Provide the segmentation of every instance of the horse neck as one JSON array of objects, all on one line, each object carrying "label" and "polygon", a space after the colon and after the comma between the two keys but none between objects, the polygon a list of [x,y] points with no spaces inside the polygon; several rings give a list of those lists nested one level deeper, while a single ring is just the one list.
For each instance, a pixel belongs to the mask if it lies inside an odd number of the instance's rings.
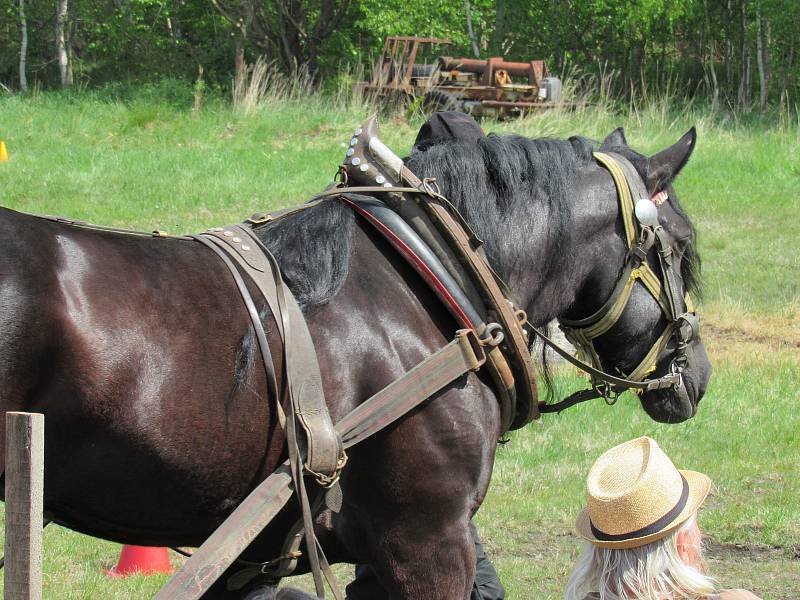
[{"label": "horse neck", "polygon": [[583,296],[604,297],[610,293],[614,283],[613,277],[606,277],[611,264],[614,271],[623,262],[624,255],[615,189],[609,177],[597,167],[590,166],[576,174],[569,218],[558,227],[554,225],[558,217],[553,207],[536,206],[529,212],[525,236],[509,236],[500,231],[491,232],[484,237],[489,258],[502,257],[492,265],[506,282],[516,304],[525,308],[532,323],[542,325],[562,315],[583,302]]}]

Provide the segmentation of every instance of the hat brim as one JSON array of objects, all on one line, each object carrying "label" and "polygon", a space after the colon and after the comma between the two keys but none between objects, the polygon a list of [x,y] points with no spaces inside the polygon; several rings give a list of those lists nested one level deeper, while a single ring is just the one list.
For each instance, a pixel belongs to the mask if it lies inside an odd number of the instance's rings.
[{"label": "hat brim", "polygon": [[641,546],[664,537],[679,527],[698,510],[705,500],[711,488],[711,481],[709,477],[699,472],[684,470],[679,470],[687,482],[689,490],[686,506],[677,517],[657,532],[645,536],[611,541],[597,539],[592,532],[587,508],[583,508],[577,519],[575,527],[579,536],[597,546],[622,549]]}]

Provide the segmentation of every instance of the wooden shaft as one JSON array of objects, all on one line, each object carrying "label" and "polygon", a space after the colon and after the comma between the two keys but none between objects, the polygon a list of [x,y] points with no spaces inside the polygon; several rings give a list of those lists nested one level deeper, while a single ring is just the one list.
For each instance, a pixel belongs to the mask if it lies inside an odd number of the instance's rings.
[{"label": "wooden shaft", "polygon": [[42,544],[43,510],[44,442],[44,414],[6,412],[5,497],[5,551],[4,600],[40,600],[42,596]]}]

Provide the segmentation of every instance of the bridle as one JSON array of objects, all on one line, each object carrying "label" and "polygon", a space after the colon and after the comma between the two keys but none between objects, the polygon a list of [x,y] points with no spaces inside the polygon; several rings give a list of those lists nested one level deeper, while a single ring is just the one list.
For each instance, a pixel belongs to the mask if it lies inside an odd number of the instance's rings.
[{"label": "bridle", "polygon": [[[560,326],[566,337],[577,349],[583,360],[579,360],[560,347],[542,331],[530,325],[532,330],[560,355],[590,375],[592,384],[590,389],[580,391],[557,403],[540,405],[540,412],[559,412],[580,402],[601,397],[611,405],[623,390],[629,389],[638,394],[648,391],[673,388],[679,395],[687,395],[682,375],[687,363],[687,347],[699,334],[699,323],[688,293],[681,293],[680,278],[669,237],[659,223],[656,204],[650,199],[643,181],[631,163],[619,154],[594,152],[595,159],[610,172],[616,186],[628,251],[623,271],[610,296],[603,306],[590,316],[578,320],[560,319]],[[628,305],[636,281],[641,282],[657,302],[667,322],[666,327],[637,366],[628,374],[613,375],[603,371],[602,364],[592,341],[606,333],[616,324]],[[657,378],[648,378],[668,352],[668,345],[674,336],[676,344],[667,374]],[[647,261],[648,251],[656,247],[663,279],[659,279]]]}]

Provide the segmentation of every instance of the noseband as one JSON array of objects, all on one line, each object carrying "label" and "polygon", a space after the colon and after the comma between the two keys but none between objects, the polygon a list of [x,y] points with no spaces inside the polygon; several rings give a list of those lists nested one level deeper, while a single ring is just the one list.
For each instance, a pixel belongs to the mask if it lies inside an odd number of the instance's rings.
[{"label": "noseband", "polygon": [[[686,395],[682,374],[687,362],[686,352],[689,343],[699,335],[699,323],[688,293],[682,294],[679,284],[680,274],[676,267],[673,250],[666,232],[659,224],[656,205],[650,199],[643,181],[631,163],[620,155],[595,152],[594,158],[609,171],[617,188],[620,211],[623,221],[628,252],[622,274],[609,298],[600,309],[588,317],[576,320],[560,319],[560,327],[569,341],[577,348],[583,360],[574,359],[539,330],[534,330],[549,345],[568,360],[591,375],[593,388],[578,392],[560,402],[539,407],[541,412],[557,412],[585,400],[601,397],[612,404],[623,390],[630,389],[638,394],[644,391],[673,388],[680,394]],[[620,377],[604,372],[600,359],[594,347],[593,340],[609,331],[617,323],[628,304],[636,281],[641,282],[657,302],[668,324],[645,356],[631,372]],[[648,378],[668,351],[667,347],[674,335],[677,343],[668,373],[658,378]],[[647,261],[647,254],[655,245],[663,279],[659,279]],[[634,206],[633,197],[638,199]]]}]

